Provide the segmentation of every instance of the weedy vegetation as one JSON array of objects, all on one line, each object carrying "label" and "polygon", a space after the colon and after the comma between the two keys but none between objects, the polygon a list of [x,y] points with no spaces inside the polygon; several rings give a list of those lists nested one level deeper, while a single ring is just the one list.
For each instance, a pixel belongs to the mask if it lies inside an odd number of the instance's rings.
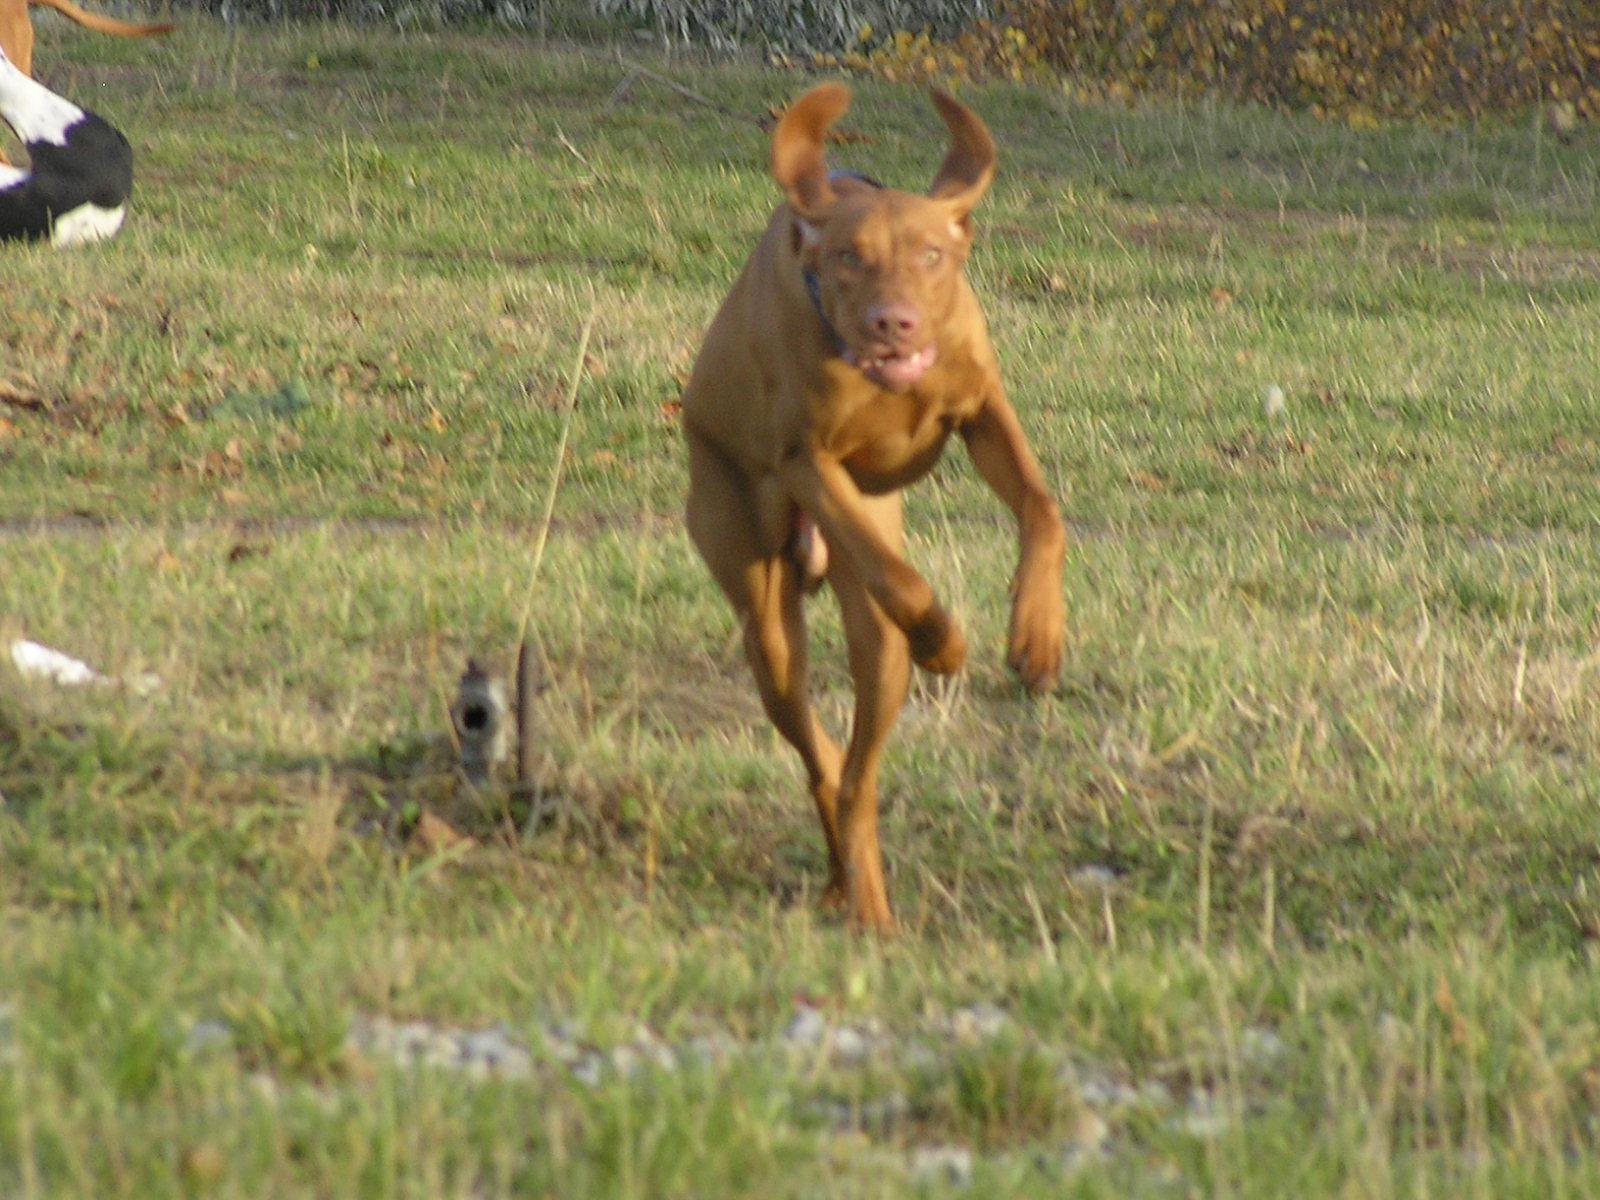
[{"label": "weedy vegetation", "polygon": [[[860,939],[816,912],[823,849],[791,755],[762,720],[724,609],[679,526],[685,472],[674,403],[701,331],[775,203],[760,117],[804,88],[803,74],[688,55],[566,48],[528,37],[217,25],[197,18],[167,42],[132,44],[44,29],[41,75],[127,130],[139,154],[135,206],[118,240],[74,253],[7,247],[0,266],[0,627],[160,688],[57,688],[0,670],[0,1192],[12,1197],[867,1196],[931,1195],[1584,1197],[1599,1192],[1600,996],[1592,959],[1600,924],[1596,362],[1600,362],[1600,137],[1587,125],[1561,140],[1528,118],[1363,129],[1219,103],[1087,105],[1041,85],[966,85],[1003,153],[973,266],[1016,403],[1072,521],[1070,661],[1055,695],[1027,702],[999,664],[1014,533],[958,452],[909,501],[912,554],[967,624],[975,653],[955,684],[920,681],[887,761],[885,835],[901,936]],[[505,666],[525,630],[545,664],[536,707],[542,821],[503,785],[474,794],[453,776],[445,707],[469,653]],[[863,81],[836,160],[906,187],[929,179],[943,150],[935,117],[915,89]],[[391,1054],[350,1031],[374,1020],[503,1034],[522,1054],[517,1071]],[[829,720],[846,718],[839,630],[819,600],[818,687]]]}]

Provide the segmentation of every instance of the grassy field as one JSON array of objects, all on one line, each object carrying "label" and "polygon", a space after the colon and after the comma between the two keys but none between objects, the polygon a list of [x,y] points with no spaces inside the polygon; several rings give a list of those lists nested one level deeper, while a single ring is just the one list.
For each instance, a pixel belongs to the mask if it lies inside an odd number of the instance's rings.
[{"label": "grassy field", "polygon": [[[0,643],[23,635],[159,688],[50,688],[0,670],[0,1196],[34,1198],[580,1196],[1590,1197],[1600,1191],[1600,840],[1600,499],[1600,133],[1561,142],[1528,118],[1474,128],[1362,130],[1230,107],[1082,108],[1041,87],[966,87],[1004,155],[974,264],[1014,398],[1072,522],[1070,658],[1056,694],[1027,702],[999,663],[1013,540],[1002,511],[956,455],[911,498],[912,555],[968,626],[972,666],[950,687],[919,681],[885,768],[885,837],[901,937],[858,939],[818,912],[822,843],[793,759],[762,721],[725,609],[680,530],[685,471],[673,406],[700,333],[775,202],[757,117],[805,87],[801,74],[649,53],[639,64],[716,102],[694,103],[610,55],[500,38],[188,23],[174,39],[139,45],[44,29],[40,76],[124,128],[138,152],[136,204],[119,240],[77,253],[7,247],[0,274]],[[453,778],[445,708],[469,653],[505,666],[524,626],[543,650],[541,781],[557,819],[530,831],[504,787],[473,795]],[[838,161],[908,187],[929,180],[944,147],[924,96],[863,82]],[[836,618],[818,598],[821,705],[837,727],[847,703]],[[466,837],[406,836],[428,813]]]}]

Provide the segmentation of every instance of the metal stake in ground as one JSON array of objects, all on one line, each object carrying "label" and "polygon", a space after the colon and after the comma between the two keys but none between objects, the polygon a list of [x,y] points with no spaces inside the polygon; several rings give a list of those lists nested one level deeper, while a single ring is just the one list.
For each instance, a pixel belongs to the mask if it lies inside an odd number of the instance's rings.
[{"label": "metal stake in ground", "polygon": [[457,697],[450,710],[463,772],[472,786],[481,787],[487,783],[495,767],[507,758],[510,733],[506,687],[502,680],[485,672],[476,659],[469,659],[466,670],[461,677]]}]

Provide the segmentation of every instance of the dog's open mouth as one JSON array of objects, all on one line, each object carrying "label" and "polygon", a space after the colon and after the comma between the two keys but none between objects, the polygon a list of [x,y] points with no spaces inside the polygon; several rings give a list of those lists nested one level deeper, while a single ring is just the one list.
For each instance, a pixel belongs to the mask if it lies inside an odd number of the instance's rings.
[{"label": "dog's open mouth", "polygon": [[844,358],[876,383],[891,390],[902,391],[914,385],[933,364],[937,357],[935,345],[930,345],[912,352],[888,349],[865,352],[850,349],[845,352]]}]

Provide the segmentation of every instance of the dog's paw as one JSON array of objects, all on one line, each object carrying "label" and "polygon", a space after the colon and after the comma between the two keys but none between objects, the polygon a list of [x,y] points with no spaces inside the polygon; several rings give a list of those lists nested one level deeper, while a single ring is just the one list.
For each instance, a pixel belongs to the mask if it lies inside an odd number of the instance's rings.
[{"label": "dog's paw", "polygon": [[967,653],[967,644],[964,636],[957,625],[941,607],[936,605],[907,632],[913,657],[919,667],[936,674],[954,674],[964,666]]},{"label": "dog's paw", "polygon": [[1065,636],[1065,607],[1058,591],[1050,589],[1042,592],[1019,592],[1013,607],[1007,662],[1028,690],[1036,695],[1050,690],[1060,672]]},{"label": "dog's paw", "polygon": [[893,935],[897,930],[897,923],[890,908],[880,866],[876,871],[863,873],[860,886],[852,886],[849,874],[842,870],[831,877],[820,901],[821,911],[828,916],[843,918],[854,931]]},{"label": "dog's paw", "polygon": [[848,884],[842,874],[831,877],[820,897],[819,906],[823,913],[833,916],[842,917],[848,914],[850,907]]}]

